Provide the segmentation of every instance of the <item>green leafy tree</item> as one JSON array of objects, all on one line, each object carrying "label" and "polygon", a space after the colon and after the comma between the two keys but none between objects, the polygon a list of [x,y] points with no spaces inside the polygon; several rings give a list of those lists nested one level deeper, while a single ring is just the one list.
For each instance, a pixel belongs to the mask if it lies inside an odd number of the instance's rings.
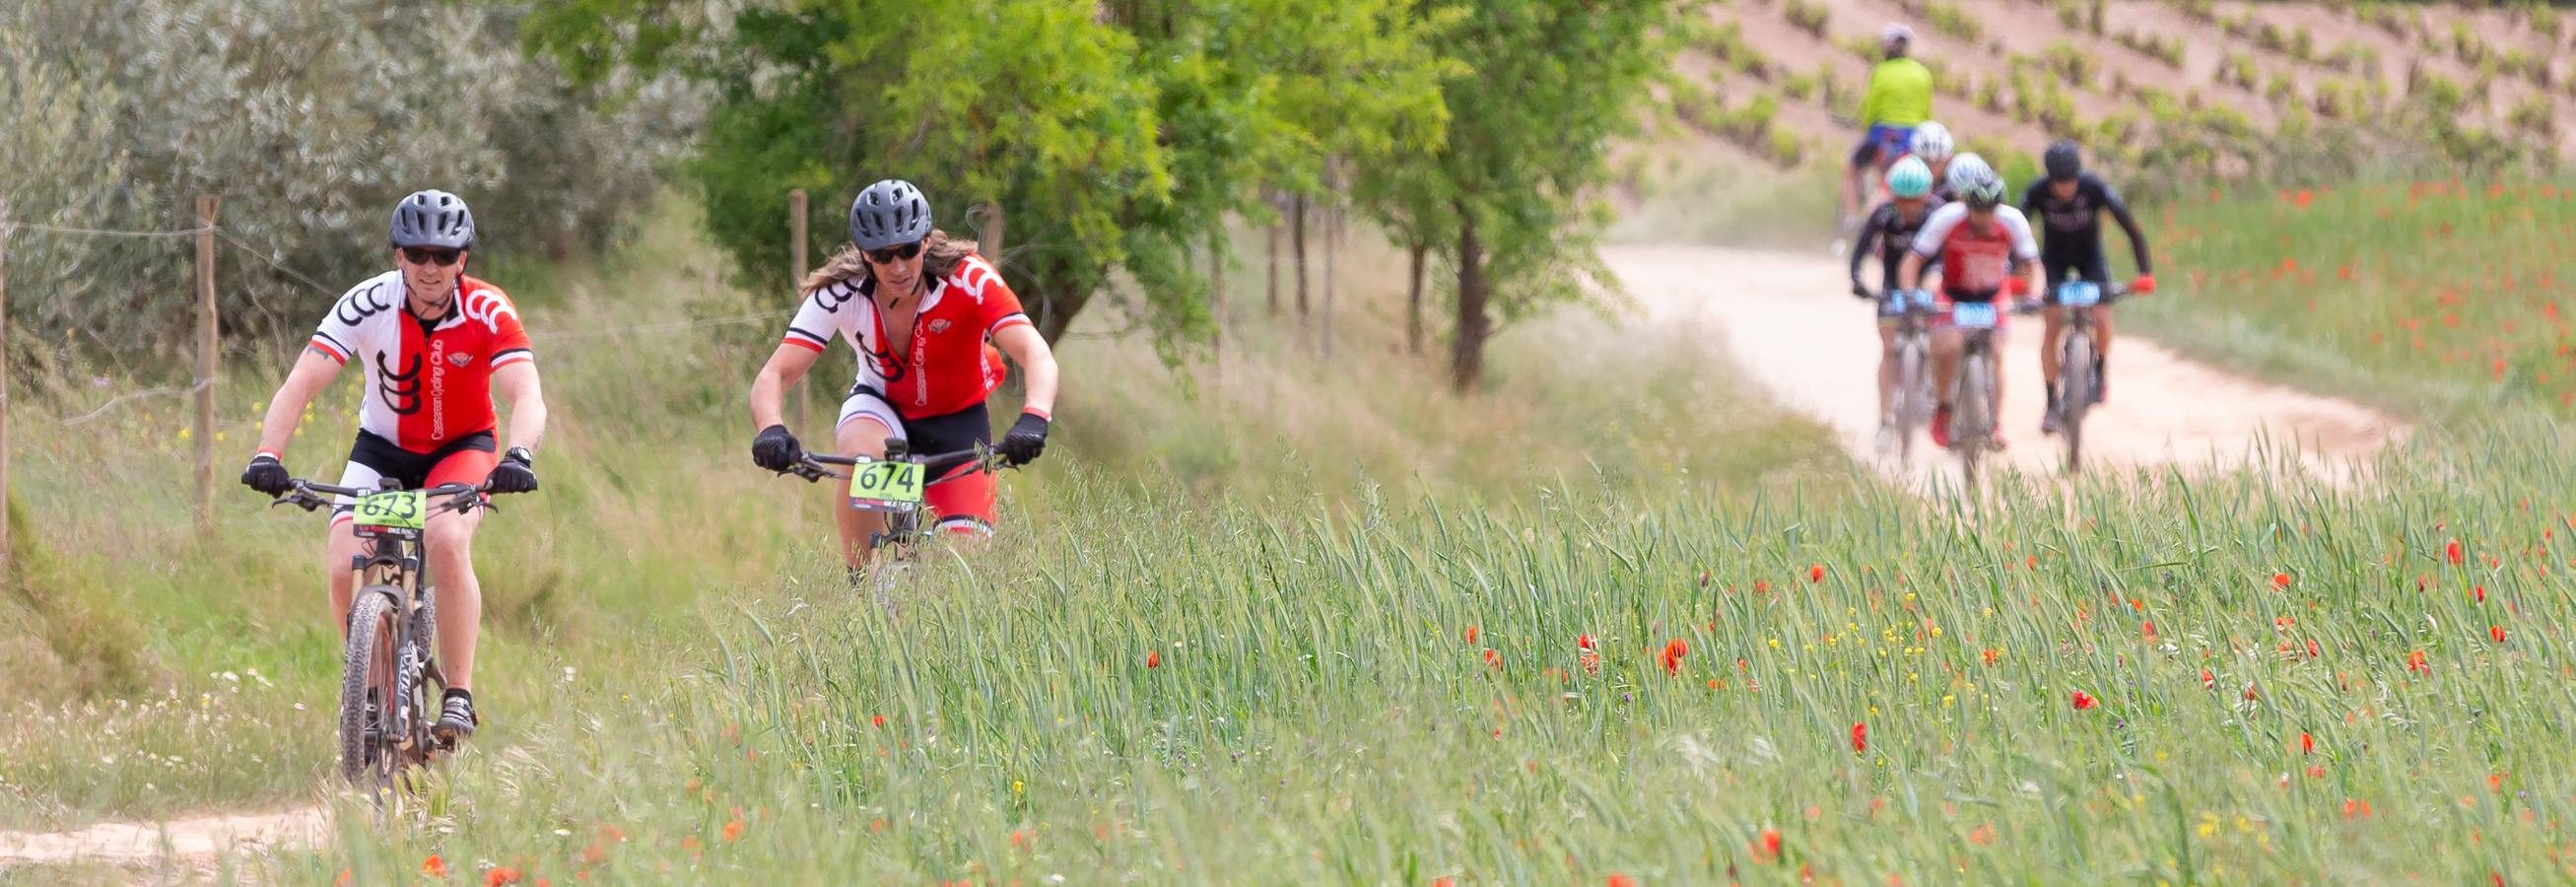
[{"label": "green leafy tree", "polygon": [[1400,237],[1440,243],[1436,250],[1455,274],[1451,364],[1452,385],[1465,392],[1483,376],[1483,348],[1501,324],[1617,284],[1594,250],[1607,211],[1593,196],[1613,176],[1607,149],[1650,119],[1651,86],[1670,76],[1681,24],[1700,12],[1699,3],[1670,0],[1600,0],[1582,5],[1529,0],[1475,0],[1441,45],[1475,73],[1445,81],[1448,133],[1439,149],[1367,168],[1358,187],[1366,202]]},{"label": "green leafy tree", "polygon": [[682,0],[576,0],[545,11],[532,27],[533,47],[595,77],[625,67],[681,70],[715,85],[718,97],[691,175],[703,193],[711,234],[734,256],[744,282],[781,279],[789,247],[777,220],[785,191],[801,187],[814,195],[815,247],[838,243],[846,197],[876,178],[903,177],[924,186],[944,227],[960,229],[972,204],[1007,208],[1007,247],[995,258],[1046,336],[1058,337],[1115,276],[1132,282],[1127,311],[1154,326],[1167,346],[1208,332],[1207,280],[1188,258],[1230,212],[1267,213],[1256,200],[1263,182],[1306,183],[1332,153],[1381,154],[1438,143],[1442,59],[1424,39],[1433,23],[1399,0],[1250,0],[1234,3],[995,0],[926,4],[865,0],[771,0],[730,15]]}]

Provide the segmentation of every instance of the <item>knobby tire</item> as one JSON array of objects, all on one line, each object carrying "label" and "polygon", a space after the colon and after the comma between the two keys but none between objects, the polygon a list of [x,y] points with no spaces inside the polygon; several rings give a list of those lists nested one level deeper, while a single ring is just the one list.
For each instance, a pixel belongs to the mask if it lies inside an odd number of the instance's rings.
[{"label": "knobby tire", "polygon": [[[399,693],[394,647],[396,636],[391,589],[375,586],[360,590],[352,604],[348,636],[345,643],[339,731],[342,775],[356,786],[388,791],[398,763],[392,747]],[[375,738],[367,734],[367,714],[371,695],[375,701],[378,725]]]}]

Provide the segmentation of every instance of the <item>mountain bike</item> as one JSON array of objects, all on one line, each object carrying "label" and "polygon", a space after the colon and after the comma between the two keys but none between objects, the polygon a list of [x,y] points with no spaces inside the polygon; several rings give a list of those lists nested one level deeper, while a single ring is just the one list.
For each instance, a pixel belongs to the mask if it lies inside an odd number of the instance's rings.
[{"label": "mountain bike", "polygon": [[374,792],[380,804],[406,767],[424,767],[437,755],[453,750],[453,743],[436,740],[431,731],[445,685],[435,660],[435,587],[423,551],[423,532],[432,517],[490,507],[479,485],[447,484],[421,490],[399,490],[399,481],[388,478],[375,491],[296,479],[270,506],[293,505],[309,511],[334,504],[329,495],[354,499],[353,530],[365,546],[349,565],[357,577],[344,641],[339,730],[342,777]]},{"label": "mountain bike", "polygon": [[1960,457],[1965,485],[1972,489],[1977,483],[1981,458],[1988,452],[2000,451],[1993,436],[1999,421],[1996,405],[1998,361],[1994,345],[2000,306],[1995,303],[1956,302],[1952,306],[1952,322],[1965,336],[1952,402],[1949,433],[1951,450]]},{"label": "mountain bike", "polygon": [[2081,472],[2082,422],[2090,407],[2100,401],[2101,356],[2097,349],[2091,308],[2112,305],[2127,292],[2125,287],[2115,285],[2106,292],[2099,284],[2072,279],[2057,286],[2058,305],[2068,311],[2068,321],[2062,334],[2060,368],[2056,395],[2068,473]]},{"label": "mountain bike", "polygon": [[1900,461],[1910,466],[1916,434],[1928,423],[1934,408],[1929,367],[1929,338],[1933,299],[1927,290],[1908,291],[1899,289],[1870,297],[1879,307],[1881,318],[1892,317],[1897,320],[1896,339],[1898,378],[1889,405],[1895,421]]},{"label": "mountain bike", "polygon": [[[927,488],[978,472],[994,470],[1002,465],[1000,454],[985,447],[935,454],[911,454],[907,440],[889,439],[884,458],[847,457],[809,453],[785,472],[815,483],[826,478],[850,480],[849,506],[855,509],[885,514],[885,529],[870,535],[869,549],[889,556],[878,562],[877,583],[882,591],[898,582],[921,543],[929,541],[935,531],[923,518],[928,509],[924,499]],[[976,471],[958,473],[957,468],[973,465]]]}]

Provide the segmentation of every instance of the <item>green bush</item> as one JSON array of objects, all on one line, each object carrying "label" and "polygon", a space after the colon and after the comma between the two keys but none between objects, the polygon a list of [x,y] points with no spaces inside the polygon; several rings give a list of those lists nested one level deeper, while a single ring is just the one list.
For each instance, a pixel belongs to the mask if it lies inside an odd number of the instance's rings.
[{"label": "green bush", "polygon": [[[192,226],[195,194],[220,192],[219,222],[230,239],[219,258],[226,335],[297,343],[343,287],[390,268],[383,229],[393,204],[411,190],[439,186],[471,201],[482,232],[478,262],[559,257],[600,246],[623,230],[660,188],[657,168],[687,148],[702,114],[699,93],[670,82],[608,84],[625,102],[574,86],[553,63],[528,60],[517,49],[525,2],[407,5],[216,0],[126,0],[112,6],[89,0],[13,0],[0,6],[0,163],[11,174],[0,186],[20,220],[75,227],[169,230]],[[181,299],[194,287],[193,268],[167,240],[20,239],[10,258],[13,325],[46,341],[123,354],[191,347]],[[472,46],[473,51],[422,51],[423,31],[440,35],[439,46]],[[318,288],[272,268],[272,259],[315,279]]]},{"label": "green bush", "polygon": [[1958,7],[1932,0],[1924,5],[1924,13],[1936,31],[1969,44],[1982,42],[1983,27],[1973,15]]},{"label": "green bush", "polygon": [[2536,93],[2516,104],[2509,114],[2509,123],[2516,128],[2537,136],[2550,136],[2554,128],[2554,101],[2547,93]]},{"label": "green bush", "polygon": [[2085,5],[2079,0],[2055,0],[2053,6],[2060,25],[2068,30],[2079,30],[2083,28],[2085,19]]},{"label": "green bush", "polygon": [[1799,101],[1807,101],[1815,97],[1818,90],[1818,83],[1812,74],[1792,74],[1780,80],[1782,92],[1790,98]]},{"label": "green bush", "polygon": [[2067,86],[2078,89],[2089,89],[2098,73],[2100,62],[2092,51],[2063,41],[2050,43],[2043,55],[2044,64],[2060,78]]},{"label": "green bush", "polygon": [[1827,35],[1829,16],[1827,8],[1820,3],[1807,2],[1807,0],[1784,0],[1783,13],[1792,25],[1818,39],[1824,39]]}]

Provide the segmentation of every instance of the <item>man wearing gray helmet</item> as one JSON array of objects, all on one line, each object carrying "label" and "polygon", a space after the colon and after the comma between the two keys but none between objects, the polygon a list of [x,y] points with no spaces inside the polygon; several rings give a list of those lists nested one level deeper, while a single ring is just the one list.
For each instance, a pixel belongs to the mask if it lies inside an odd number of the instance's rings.
[{"label": "man wearing gray helmet", "polygon": [[[397,205],[388,236],[396,269],[360,283],[335,302],[269,404],[256,451],[241,477],[243,484],[271,497],[289,492],[292,481],[282,457],[309,402],[353,359],[361,364],[366,383],[356,438],[339,485],[367,490],[389,477],[408,490],[454,483],[479,484],[496,493],[532,492],[539,486],[531,463],[548,417],[529,340],[506,293],[465,273],[476,234],[473,216],[461,197],[429,189],[409,196]],[[481,603],[470,547],[483,513],[469,510],[427,524],[422,541],[438,583],[437,658],[446,689],[434,734],[447,741],[471,735],[480,721],[470,694]],[[326,540],[331,611],[345,638],[355,576],[346,568],[361,547],[352,527],[352,503],[343,497],[334,509]],[[511,402],[510,448],[496,460],[494,391]]]},{"label": "man wearing gray helmet", "polygon": [[[785,472],[802,460],[804,448],[784,424],[781,402],[786,388],[802,379],[835,336],[848,341],[859,355],[857,378],[838,414],[832,441],[841,455],[882,457],[889,439],[905,440],[915,453],[954,452],[993,442],[986,400],[1005,378],[1004,353],[1026,373],[1024,410],[994,448],[1011,465],[1026,464],[1044,451],[1059,374],[1051,350],[995,267],[974,252],[974,244],[935,229],[927,197],[907,181],[884,180],[863,189],[850,208],[849,243],[803,284],[803,305],[752,386],[749,405],[758,434],[752,448],[756,465]],[[944,531],[982,536],[993,532],[997,489],[991,475],[970,464],[948,481],[929,488],[925,498]],[[871,537],[882,529],[882,514],[844,507],[835,509],[845,562],[854,569],[865,564]]]}]

